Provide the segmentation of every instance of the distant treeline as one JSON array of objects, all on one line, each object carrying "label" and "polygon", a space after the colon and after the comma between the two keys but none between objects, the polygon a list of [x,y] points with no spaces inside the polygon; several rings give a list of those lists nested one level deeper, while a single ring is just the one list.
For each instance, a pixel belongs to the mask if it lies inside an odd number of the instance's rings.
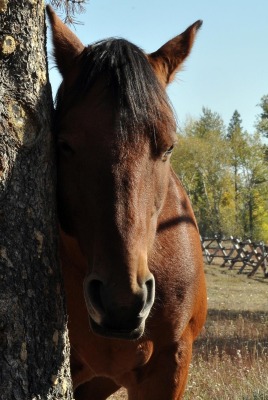
[{"label": "distant treeline", "polygon": [[209,236],[217,234],[227,236],[234,235],[238,237],[268,242],[268,148],[263,139],[268,136],[268,96],[263,96],[260,106],[263,112],[257,117],[256,130],[253,134],[243,130],[240,114],[235,111],[227,128],[219,114],[203,107],[199,120],[188,118],[184,126],[179,128],[178,137],[178,144],[173,154],[173,166],[187,191],[192,203],[199,225],[201,236]]}]

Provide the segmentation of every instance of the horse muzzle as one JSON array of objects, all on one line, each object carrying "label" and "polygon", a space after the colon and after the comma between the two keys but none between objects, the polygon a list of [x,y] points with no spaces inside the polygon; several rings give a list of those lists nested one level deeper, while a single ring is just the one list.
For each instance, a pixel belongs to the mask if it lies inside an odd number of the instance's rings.
[{"label": "horse muzzle", "polygon": [[150,312],[154,302],[155,292],[155,283],[153,275],[152,274],[141,284],[135,292],[125,289],[121,291],[116,284],[104,284],[101,280],[86,278],[84,282],[84,294],[89,316],[90,327],[93,333],[106,337],[130,340],[135,340],[139,338],[143,335],[145,327],[145,322]]}]

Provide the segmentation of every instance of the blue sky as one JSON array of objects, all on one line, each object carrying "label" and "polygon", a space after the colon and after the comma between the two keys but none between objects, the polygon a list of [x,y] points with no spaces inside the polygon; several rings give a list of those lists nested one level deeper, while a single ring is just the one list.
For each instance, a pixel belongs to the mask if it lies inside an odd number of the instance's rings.
[{"label": "blue sky", "polygon": [[[268,94],[268,0],[201,0],[190,0],[186,1],[174,0],[90,0],[85,7],[87,12],[76,17],[84,25],[76,25],[74,29],[77,35],[85,45],[97,40],[113,36],[126,38],[142,48],[147,52],[155,51],[168,40],[185,30],[189,25],[199,19],[203,19],[203,26],[197,37],[192,53],[186,62],[183,70],[178,74],[175,82],[171,84],[168,90],[169,95],[177,114],[179,124],[183,124],[187,115],[198,118],[202,111],[202,106],[208,107],[220,114],[227,125],[235,109],[241,114],[243,128],[253,133],[256,116],[261,110],[257,105],[263,95]],[[50,77],[54,94],[60,82],[60,77],[54,68],[50,68]]]}]

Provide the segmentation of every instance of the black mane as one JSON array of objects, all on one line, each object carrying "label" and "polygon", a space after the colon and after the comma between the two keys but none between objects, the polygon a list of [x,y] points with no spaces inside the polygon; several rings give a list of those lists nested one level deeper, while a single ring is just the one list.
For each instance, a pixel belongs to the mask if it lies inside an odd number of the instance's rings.
[{"label": "black mane", "polygon": [[124,39],[118,39],[112,38],[106,40],[100,41],[85,48],[81,56],[80,64],[81,68],[80,73],[75,85],[75,92],[80,96],[89,91],[92,86],[102,73],[108,79],[107,83],[113,95],[118,116],[117,120],[118,130],[124,137],[130,132],[137,133],[140,129],[150,132],[155,138],[159,129],[167,131],[174,130],[175,126],[174,116],[166,93],[157,79],[149,62],[145,54],[140,48]]}]

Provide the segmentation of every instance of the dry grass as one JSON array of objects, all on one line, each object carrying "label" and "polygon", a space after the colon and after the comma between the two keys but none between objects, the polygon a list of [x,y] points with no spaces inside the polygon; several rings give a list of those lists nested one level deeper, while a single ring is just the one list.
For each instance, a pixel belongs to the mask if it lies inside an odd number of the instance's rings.
[{"label": "dry grass", "polygon": [[268,399],[268,282],[259,275],[250,280],[244,275],[239,275],[234,271],[230,271],[214,266],[207,266],[206,271],[208,286],[208,293],[209,309],[205,333],[195,342],[193,361],[190,369],[188,386],[184,399],[189,400],[197,399],[208,400],[253,400]]},{"label": "dry grass", "polygon": [[[208,266],[206,269],[209,309],[205,332],[199,338],[195,343],[193,359],[190,369],[188,386],[183,400],[268,400],[268,280],[263,279],[261,273],[250,279],[243,275],[237,275],[237,271],[229,271],[216,266]],[[126,392],[122,390],[109,398],[115,400],[127,400]]]}]

